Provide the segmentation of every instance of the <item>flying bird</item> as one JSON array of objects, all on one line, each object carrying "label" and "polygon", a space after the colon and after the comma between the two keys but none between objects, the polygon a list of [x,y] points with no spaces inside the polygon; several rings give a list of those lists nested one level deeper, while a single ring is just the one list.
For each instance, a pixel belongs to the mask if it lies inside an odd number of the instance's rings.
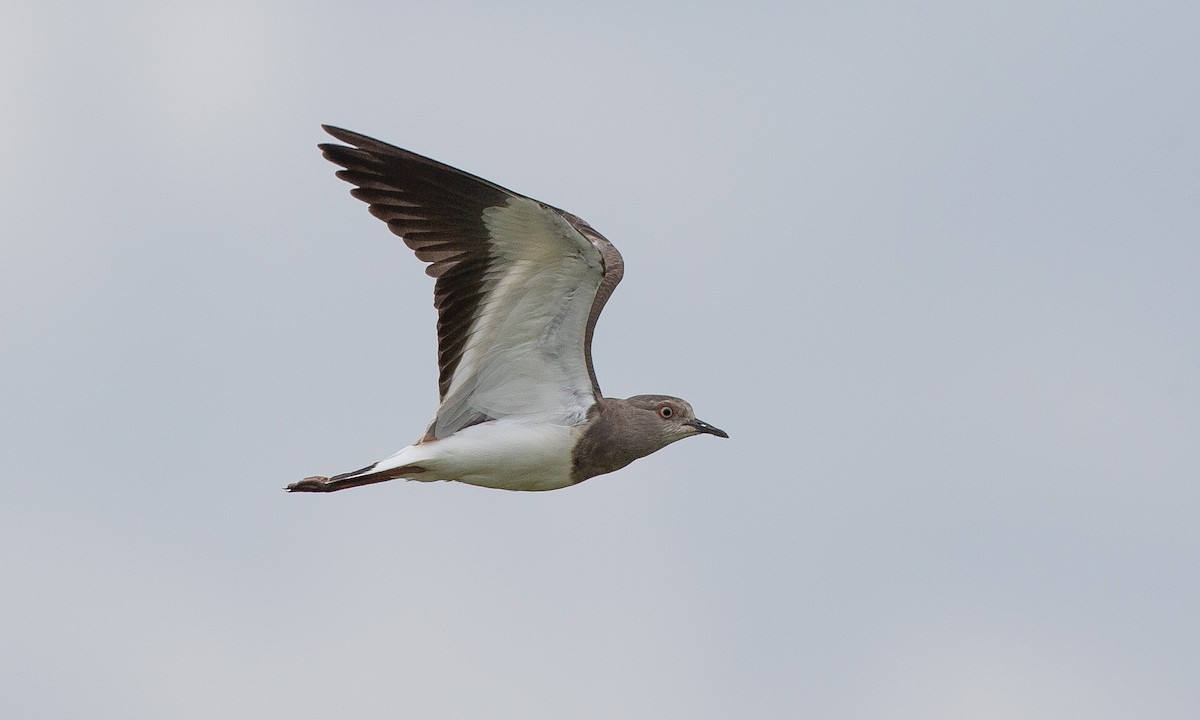
[{"label": "flying bird", "polygon": [[453,481],[506,490],[539,491],[558,489],[619,469],[678,440],[702,433],[727,438],[726,432],[696,418],[689,402],[668,395],[639,395],[621,399],[602,396],[590,354],[597,317],[623,275],[623,259],[614,246],[579,217],[428,158],[351,131],[323,125],[342,144],[319,144],[325,158],[342,167],[337,176],[357,187],[350,191],[427,265],[426,273],[435,278],[434,303],[438,314],[439,408],[421,439],[391,456],[353,472],[309,477],[287,486],[289,492],[329,492],[401,478],[424,481]]}]

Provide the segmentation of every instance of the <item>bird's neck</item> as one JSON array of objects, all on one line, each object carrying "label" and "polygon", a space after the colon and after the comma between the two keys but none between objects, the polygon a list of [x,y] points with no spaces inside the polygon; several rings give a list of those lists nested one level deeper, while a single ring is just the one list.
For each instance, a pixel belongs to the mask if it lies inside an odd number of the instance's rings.
[{"label": "bird's neck", "polygon": [[620,399],[603,398],[593,407],[583,431],[574,449],[572,474],[575,482],[617,470],[640,458],[652,453],[668,444],[663,438],[653,414],[633,406]]}]

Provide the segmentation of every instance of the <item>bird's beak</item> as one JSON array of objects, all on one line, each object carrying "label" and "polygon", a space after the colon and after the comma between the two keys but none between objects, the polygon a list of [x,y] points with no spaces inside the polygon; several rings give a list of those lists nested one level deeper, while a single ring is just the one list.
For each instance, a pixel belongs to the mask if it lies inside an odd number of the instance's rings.
[{"label": "bird's beak", "polygon": [[698,419],[694,419],[686,423],[695,428],[697,433],[705,433],[714,435],[723,438],[728,438],[729,436],[726,432],[707,423]]}]

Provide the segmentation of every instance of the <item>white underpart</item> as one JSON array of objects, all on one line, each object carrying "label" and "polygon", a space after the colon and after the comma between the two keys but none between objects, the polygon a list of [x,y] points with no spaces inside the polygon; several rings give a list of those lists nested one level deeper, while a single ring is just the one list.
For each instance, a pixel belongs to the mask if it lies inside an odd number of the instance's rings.
[{"label": "white underpart", "polygon": [[408,466],[421,466],[425,472],[413,473],[408,479],[424,481],[453,480],[486,487],[529,491],[558,489],[571,484],[571,451],[580,428],[560,424],[542,423],[524,419],[508,418],[465,428],[444,439],[410,446],[371,467],[372,472]]},{"label": "white underpart", "polygon": [[483,214],[497,261],[462,355],[435,420],[435,436],[445,439],[480,415],[495,419],[512,418],[567,426],[583,423],[594,398],[584,350],[584,330],[603,272],[601,253],[559,214],[528,198],[512,197],[505,206],[487,208]]}]

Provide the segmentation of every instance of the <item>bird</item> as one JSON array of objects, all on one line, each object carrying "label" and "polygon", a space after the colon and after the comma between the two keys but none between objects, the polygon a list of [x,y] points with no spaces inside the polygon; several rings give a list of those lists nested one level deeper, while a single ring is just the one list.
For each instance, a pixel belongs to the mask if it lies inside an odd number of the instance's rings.
[{"label": "bird", "polygon": [[313,475],[285,487],[288,492],[330,492],[392,480],[447,481],[514,491],[548,491],[572,486],[592,477],[613,472],[676,441],[702,433],[728,439],[728,433],[697,418],[689,402],[669,395],[647,394],[620,399],[602,396],[590,350],[597,319],[625,271],[622,256],[606,238],[577,216],[429,158],[352,131],[323,124],[324,131],[343,144],[319,143],[323,157],[342,168],[335,175],[355,186],[350,195],[368,204],[370,213],[386,223],[427,266],[426,273],[435,279],[434,304],[437,311],[439,405],[434,418],[418,441],[369,466],[330,477]]}]

